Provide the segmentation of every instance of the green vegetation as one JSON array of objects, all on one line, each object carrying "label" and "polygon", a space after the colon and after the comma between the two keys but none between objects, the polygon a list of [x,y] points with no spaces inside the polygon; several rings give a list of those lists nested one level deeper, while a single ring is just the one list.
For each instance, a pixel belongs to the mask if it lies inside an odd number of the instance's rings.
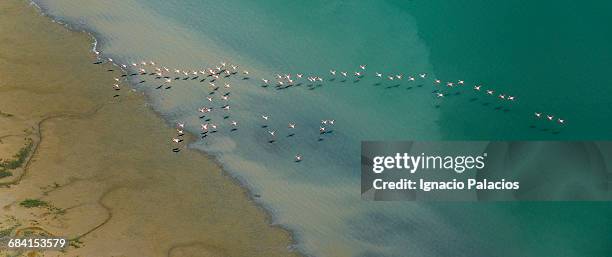
[{"label": "green vegetation", "polygon": [[14,155],[14,159],[12,160],[1,160],[0,158],[0,168],[7,169],[14,169],[18,168],[22,166],[33,147],[33,140],[29,137],[26,141],[25,146],[19,150],[17,154]]},{"label": "green vegetation", "polygon": [[48,203],[44,201],[36,199],[26,199],[20,203],[20,205],[26,208],[43,207],[48,206]]},{"label": "green vegetation", "polygon": [[0,179],[14,175],[9,171],[7,171],[3,169],[1,170],[0,171]]},{"label": "green vegetation", "polygon": [[78,238],[75,238],[70,240],[69,239],[70,245],[71,246],[75,248],[79,248],[83,246],[83,242]]},{"label": "green vegetation", "polygon": [[11,234],[15,228],[16,227],[12,227],[2,230],[0,230],[0,238],[6,237],[11,235]]},{"label": "green vegetation", "polygon": [[0,116],[7,117],[12,117],[15,115],[8,113],[7,113],[0,111]]},{"label": "green vegetation", "polygon": [[[14,230],[20,226],[19,222],[8,227],[0,228],[0,239],[6,237],[10,236],[14,231]],[[3,220],[0,223],[1,225],[4,221],[5,225],[8,221],[9,224],[12,223],[16,222],[15,218],[12,216],[8,216],[8,218],[7,220]]]}]

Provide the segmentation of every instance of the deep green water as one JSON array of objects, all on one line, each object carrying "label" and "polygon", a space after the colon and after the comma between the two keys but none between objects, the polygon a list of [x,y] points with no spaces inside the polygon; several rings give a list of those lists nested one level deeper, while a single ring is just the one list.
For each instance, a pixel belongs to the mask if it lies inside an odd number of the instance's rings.
[{"label": "deep green water", "polygon": [[421,38],[425,41],[430,51],[430,60],[438,76],[462,78],[498,88],[516,95],[522,104],[529,105],[529,110],[552,113],[566,118],[568,123],[561,133],[556,135],[536,129],[528,129],[525,124],[536,124],[531,117],[504,121],[497,119],[493,122],[484,122],[497,115],[495,111],[465,113],[455,107],[442,108],[444,124],[470,123],[475,126],[460,126],[447,133],[448,138],[515,139],[610,139],[612,135],[612,98],[612,47],[612,30],[608,27],[612,20],[612,3],[608,1],[471,1],[392,1],[397,8],[404,9],[415,17]]}]

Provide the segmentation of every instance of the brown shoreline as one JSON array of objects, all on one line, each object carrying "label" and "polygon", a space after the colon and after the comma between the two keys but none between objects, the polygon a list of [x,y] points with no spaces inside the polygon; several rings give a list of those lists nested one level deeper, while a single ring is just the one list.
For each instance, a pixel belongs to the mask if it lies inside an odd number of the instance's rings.
[{"label": "brown shoreline", "polygon": [[[144,96],[130,91],[125,84],[118,98],[113,98],[112,77],[120,75],[117,68],[108,64],[92,65],[95,57],[91,51],[91,38],[80,32],[71,31],[41,15],[22,0],[8,0],[0,4],[0,110],[13,116],[0,118],[0,136],[21,135],[35,139],[37,124],[39,137],[20,177],[7,188],[0,188],[0,232],[16,225],[9,233],[23,233],[35,230],[79,240],[65,252],[14,252],[31,256],[300,256],[289,248],[293,241],[290,233],[279,226],[270,226],[271,217],[261,206],[257,205],[239,181],[225,173],[214,159],[198,151],[184,149],[178,154],[170,152],[174,130],[144,105]],[[26,208],[19,203],[26,199],[40,199],[49,205],[42,207]],[[9,157],[15,153],[0,151],[0,159]],[[15,178],[0,178],[0,185]]]}]

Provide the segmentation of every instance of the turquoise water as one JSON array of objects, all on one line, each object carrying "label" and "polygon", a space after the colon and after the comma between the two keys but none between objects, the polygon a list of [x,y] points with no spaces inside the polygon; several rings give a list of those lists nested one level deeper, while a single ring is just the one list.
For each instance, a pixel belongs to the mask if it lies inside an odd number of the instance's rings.
[{"label": "turquoise water", "polygon": [[[477,203],[425,204],[402,202],[365,202],[360,200],[360,140],[466,139],[606,139],[611,137],[609,87],[612,36],[608,30],[610,5],[604,2],[587,3],[506,1],[493,3],[482,1],[447,3],[433,1],[319,1],[297,2],[275,1],[162,1],[126,0],[95,1],[39,0],[39,4],[54,17],[90,31],[97,37],[101,53],[123,63],[153,60],[161,65],[183,69],[198,69],[224,61],[237,64],[251,72],[251,80],[231,79],[231,117],[240,123],[240,129],[232,133],[220,114],[211,118],[221,125],[220,131],[191,146],[213,154],[229,172],[245,183],[274,216],[274,222],[285,226],[295,232],[298,250],[318,256],[610,256],[612,204],[604,203]],[[177,80],[171,90],[155,90],[156,82],[151,80],[135,86],[148,96],[153,108],[170,123],[185,121],[189,130],[199,132],[198,108],[205,104],[209,92],[206,82]],[[328,69],[357,71],[360,64],[367,64],[367,75],[360,81],[328,81],[312,90],[305,85],[284,90],[260,87],[259,78],[272,78],[275,73],[307,73],[328,77]],[[476,95],[469,89],[475,82],[518,97],[516,104],[501,104],[495,100]],[[427,72],[429,79],[410,82],[376,84],[373,71],[406,75]],[[437,77],[447,81],[466,80],[466,89],[443,90],[449,95],[443,99],[433,97],[431,79]],[[568,120],[565,127],[533,120],[533,111],[549,112]],[[318,124],[321,119],[335,119],[334,131],[319,142]],[[295,137],[287,137],[287,122],[297,122]],[[277,143],[269,144],[268,128],[279,132]],[[299,165],[292,161],[297,152],[305,157]],[[261,114],[271,115],[270,122],[263,123]]]}]

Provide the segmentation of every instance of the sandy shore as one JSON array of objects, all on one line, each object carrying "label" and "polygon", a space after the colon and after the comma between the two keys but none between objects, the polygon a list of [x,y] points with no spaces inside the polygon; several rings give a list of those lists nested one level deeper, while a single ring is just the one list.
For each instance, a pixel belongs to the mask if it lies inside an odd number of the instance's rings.
[{"label": "sandy shore", "polygon": [[91,50],[91,38],[84,33],[70,31],[42,16],[24,0],[4,0],[0,4],[0,157],[4,162],[4,177],[0,178],[0,236],[44,233],[70,238],[72,246],[63,252],[11,252],[0,250],[0,256],[216,256],[298,256],[287,248],[292,243],[289,233],[280,228],[270,226],[267,215],[250,200],[245,190],[229,177],[208,157],[195,151],[184,150],[177,154],[172,152],[173,144],[170,140],[177,133],[146,107],[143,96],[130,90],[125,84],[120,91],[113,90],[114,78],[122,75],[118,69],[108,64],[94,65],[95,57]]}]

